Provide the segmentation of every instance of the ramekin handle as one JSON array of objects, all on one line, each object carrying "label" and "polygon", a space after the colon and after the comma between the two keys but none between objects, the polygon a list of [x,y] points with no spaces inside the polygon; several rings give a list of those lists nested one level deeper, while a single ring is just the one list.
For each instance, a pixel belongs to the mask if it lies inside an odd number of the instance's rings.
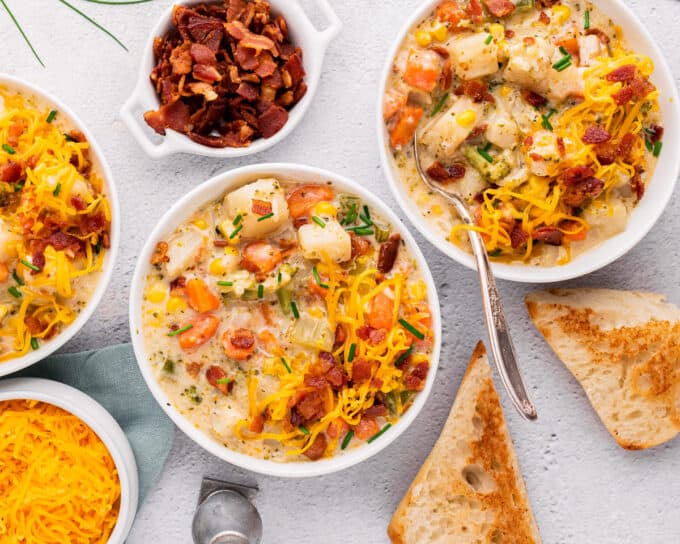
[{"label": "ramekin handle", "polygon": [[161,143],[156,143],[151,140],[145,130],[146,124],[142,117],[137,117],[134,113],[135,109],[143,106],[140,101],[136,92],[125,102],[120,111],[120,116],[129,129],[138,143],[144,150],[147,154],[153,158],[160,158],[175,153],[166,136]]},{"label": "ramekin handle", "polygon": [[[316,0],[317,4],[324,15],[328,22],[328,26],[323,31],[316,31],[321,41],[326,48],[330,43],[340,32],[343,26],[342,22],[335,12],[330,3],[329,0]],[[301,12],[304,13],[302,6],[297,2]],[[314,27],[308,17],[308,19],[310,26]]]}]

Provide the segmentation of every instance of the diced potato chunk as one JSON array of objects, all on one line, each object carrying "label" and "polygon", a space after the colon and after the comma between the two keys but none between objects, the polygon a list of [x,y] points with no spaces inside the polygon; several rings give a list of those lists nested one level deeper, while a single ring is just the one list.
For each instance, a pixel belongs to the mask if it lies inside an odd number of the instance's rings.
[{"label": "diced potato chunk", "polygon": [[561,59],[562,55],[557,48],[546,40],[541,38],[535,38],[533,44],[517,43],[509,48],[509,59],[503,75],[508,82],[517,84],[544,96],[556,102],[561,102],[569,96],[578,96],[583,94],[584,88],[583,74],[581,69],[573,65],[562,71],[558,71],[552,68],[553,64]]},{"label": "diced potato chunk", "polygon": [[[284,191],[276,179],[269,178],[258,180],[229,193],[225,198],[225,206],[230,219],[232,220],[240,214],[242,218],[241,222],[243,226],[240,232],[242,238],[259,238],[280,228],[289,218],[289,213]],[[254,213],[260,203],[265,203],[267,208],[270,204],[272,216],[264,220],[258,221],[266,214]]]},{"label": "diced potato chunk", "polygon": [[580,66],[590,66],[595,60],[599,56],[603,55],[604,51],[604,47],[599,37],[595,35],[578,36]]},{"label": "diced potato chunk", "polygon": [[498,109],[490,118],[488,122],[488,127],[485,134],[488,141],[495,145],[504,149],[514,149],[518,144],[520,135],[517,124],[513,118],[507,113]]},{"label": "diced potato chunk", "polygon": [[[452,157],[457,150],[478,124],[483,121],[484,113],[484,106],[473,102],[469,97],[464,96],[456,99],[452,106],[426,126],[423,132],[422,142],[426,145],[439,157],[445,158]],[[475,112],[475,119],[473,123],[458,123],[458,116],[468,113],[470,111]]]},{"label": "diced potato chunk", "polygon": [[170,279],[174,279],[182,274],[189,268],[196,264],[207,243],[207,238],[200,232],[196,229],[190,228],[173,236],[168,242],[168,249],[167,254],[169,261],[165,264],[167,273]]},{"label": "diced potato chunk", "polygon": [[448,47],[456,74],[461,78],[468,80],[487,76],[496,72],[499,70],[498,61],[498,45],[493,41],[486,43],[488,34],[484,33],[477,33],[465,37],[452,39],[448,44]]},{"label": "diced potato chunk", "polygon": [[316,223],[303,225],[298,232],[299,241],[304,257],[308,259],[320,259],[325,257],[338,262],[343,262],[348,261],[351,257],[351,239],[349,235],[338,222],[330,220],[326,222],[325,227],[318,226]]},{"label": "diced potato chunk", "polygon": [[561,158],[557,142],[557,136],[552,132],[545,130],[539,130],[533,134],[533,143],[527,151],[527,161],[530,172],[535,175],[543,177],[555,174]]},{"label": "diced potato chunk", "polygon": [[0,262],[4,263],[8,262],[17,256],[16,247],[19,237],[12,232],[9,226],[0,219]]}]

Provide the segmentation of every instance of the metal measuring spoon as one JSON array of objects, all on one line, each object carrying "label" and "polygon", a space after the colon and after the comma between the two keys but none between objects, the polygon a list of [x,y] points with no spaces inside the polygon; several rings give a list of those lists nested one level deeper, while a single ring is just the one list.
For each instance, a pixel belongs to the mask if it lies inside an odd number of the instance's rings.
[{"label": "metal measuring spoon", "polygon": [[[527,393],[517,362],[516,352],[513,344],[500,297],[484,243],[479,233],[470,229],[468,233],[476,261],[487,328],[492,353],[503,384],[517,410],[528,420],[534,420],[538,417],[536,410]],[[433,183],[421,166],[418,147],[418,137],[417,132],[413,140],[413,147],[414,157],[418,173],[428,188],[444,197],[455,209],[457,213],[465,224],[472,225],[473,221],[466,204],[459,196],[445,191]]]},{"label": "metal measuring spoon", "polygon": [[262,537],[262,520],[256,508],[244,495],[232,489],[220,489],[209,494],[199,505],[194,516],[192,527],[192,535],[195,544],[260,544]]}]

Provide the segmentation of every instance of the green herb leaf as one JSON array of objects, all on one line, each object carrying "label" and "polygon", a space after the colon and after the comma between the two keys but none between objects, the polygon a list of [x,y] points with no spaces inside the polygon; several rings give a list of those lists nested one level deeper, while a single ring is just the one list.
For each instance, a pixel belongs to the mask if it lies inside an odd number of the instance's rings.
[{"label": "green herb leaf", "polygon": [[6,143],[2,144],[2,149],[8,153],[8,154],[13,155],[16,153],[16,150],[12,147]]},{"label": "green herb leaf", "polygon": [[296,304],[294,301],[291,301],[290,306],[295,319],[299,319],[300,315]]},{"label": "green herb leaf", "polygon": [[22,293],[14,286],[11,286],[8,290],[9,294],[15,298],[20,298],[22,297]]},{"label": "green herb leaf", "polygon": [[399,318],[399,323],[414,336],[420,340],[423,340],[425,337],[425,335],[403,318]]},{"label": "green herb leaf", "polygon": [[493,37],[490,33],[485,40],[485,44],[488,45],[492,42],[493,38]]},{"label": "green herb leaf", "polygon": [[496,257],[500,256],[503,253],[502,250],[503,249],[497,248],[490,252],[488,252],[488,256],[491,257]]},{"label": "green herb leaf", "polygon": [[493,157],[488,153],[488,149],[478,147],[476,150],[477,150],[478,154],[484,158],[488,163],[493,163]]},{"label": "green herb leaf", "polygon": [[232,382],[233,380],[233,378],[225,377],[226,378],[221,378],[216,380],[216,384],[228,384]]},{"label": "green herb leaf", "polygon": [[229,287],[233,286],[233,282],[229,281],[218,281],[217,284],[219,286],[225,287]]},{"label": "green herb leaf", "polygon": [[345,436],[342,442],[341,446],[341,450],[345,450],[351,441],[354,435],[354,431],[353,430],[349,430]]},{"label": "green herb leaf", "polygon": [[232,222],[233,227],[234,226],[237,226],[242,220],[243,217],[242,214],[238,214],[234,219]]},{"label": "green herb leaf", "polygon": [[330,288],[327,284],[321,282],[321,278],[320,277],[316,266],[312,267],[312,271],[315,283],[320,287],[326,289]]},{"label": "green herb leaf", "polygon": [[1,3],[5,10],[12,20],[15,26],[20,33],[26,43],[29,47],[31,51],[43,68],[45,67],[45,65],[36,51],[33,46],[20,24],[12,12],[9,8],[4,0],[0,0],[0,5]]},{"label": "green herb leaf", "polygon": [[449,93],[447,92],[439,100],[430,114],[430,117],[433,117],[441,111],[449,97]]},{"label": "green herb leaf", "polygon": [[584,16],[584,29],[586,30],[590,29],[590,10],[586,10]]},{"label": "green herb leaf", "polygon": [[258,218],[257,221],[258,222],[264,221],[274,216],[274,213],[272,212]]},{"label": "green herb leaf", "polygon": [[311,220],[322,228],[325,228],[326,224],[322,219],[317,216],[313,215]]},{"label": "green herb leaf", "polygon": [[76,143],[78,142],[74,137],[67,133],[62,134],[64,135],[65,140],[69,142]]},{"label": "green herb leaf", "polygon": [[61,188],[61,184],[62,183],[58,182],[53,192],[53,196],[57,197],[59,195]]},{"label": "green herb leaf", "polygon": [[24,260],[20,260],[21,264],[22,264],[33,271],[38,272],[42,269],[28,261]]},{"label": "green herb leaf", "polygon": [[281,361],[284,366],[289,374],[293,372],[292,371],[289,365],[284,357],[281,357]]},{"label": "green herb leaf", "polygon": [[398,367],[402,365],[412,353],[413,352],[415,348],[415,344],[411,344],[409,348],[403,353],[399,357],[396,361],[395,363],[395,367]]},{"label": "green herb leaf", "polygon": [[309,435],[310,433],[308,429],[303,425],[299,425],[298,427],[301,432],[305,435]]},{"label": "green herb leaf", "polygon": [[185,326],[176,330],[172,331],[167,334],[168,337],[172,337],[176,336],[193,328],[193,324],[189,324]]},{"label": "green herb leaf", "polygon": [[48,123],[52,123],[55,118],[56,118],[58,112],[56,111],[58,110],[51,110],[48,115],[46,119],[47,124]]},{"label": "green herb leaf", "polygon": [[239,224],[229,236],[229,239],[233,239],[242,229],[243,228],[243,224]]},{"label": "green herb leaf", "polygon": [[166,359],[163,365],[162,370],[164,372],[170,374],[174,374],[175,370],[175,363],[174,361],[170,359]]},{"label": "green herb leaf", "polygon": [[381,436],[391,427],[391,423],[387,423],[381,430],[367,440],[368,443],[371,443]]},{"label": "green herb leaf", "polygon": [[30,343],[32,349],[34,350],[38,350],[39,348],[39,342],[37,338],[33,337],[32,336]]},{"label": "green herb leaf", "polygon": [[652,152],[654,157],[659,157],[660,154],[663,146],[663,142],[659,141],[654,145],[653,151]]},{"label": "green herb leaf", "polygon": [[19,277],[15,269],[12,273],[12,276],[16,283],[21,286],[25,285],[25,284],[24,280]]},{"label": "green herb leaf", "polygon": [[349,350],[348,357],[348,362],[352,362],[354,360],[355,356],[356,349],[357,347],[356,343],[352,343]]},{"label": "green herb leaf", "polygon": [[68,7],[76,13],[82,17],[109,36],[117,43],[126,51],[128,51],[127,47],[113,34],[93,19],[65,0],[57,0],[61,3]]},{"label": "green herb leaf", "polygon": [[257,296],[258,294],[258,299],[262,299],[264,295],[264,286],[263,284],[259,284],[258,287]]}]

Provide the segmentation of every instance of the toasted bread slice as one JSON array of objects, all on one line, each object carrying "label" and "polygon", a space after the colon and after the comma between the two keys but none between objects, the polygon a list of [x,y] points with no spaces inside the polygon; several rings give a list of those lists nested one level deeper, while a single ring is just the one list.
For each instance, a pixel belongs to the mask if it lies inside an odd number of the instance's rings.
[{"label": "toasted bread slice", "polygon": [[465,544],[469,543],[522,544],[540,543],[540,536],[533,517],[511,439],[508,432],[499,398],[493,383],[484,345],[480,342],[476,348],[462,382],[452,409],[438,440],[396,511],[388,528],[388,534],[394,544]]},{"label": "toasted bread slice", "polygon": [[680,431],[680,309],[666,302],[662,295],[601,289],[556,289],[533,293],[527,296],[526,302],[529,315],[554,351],[581,384],[599,416],[618,443],[624,448],[635,450],[656,446],[675,437]]}]

